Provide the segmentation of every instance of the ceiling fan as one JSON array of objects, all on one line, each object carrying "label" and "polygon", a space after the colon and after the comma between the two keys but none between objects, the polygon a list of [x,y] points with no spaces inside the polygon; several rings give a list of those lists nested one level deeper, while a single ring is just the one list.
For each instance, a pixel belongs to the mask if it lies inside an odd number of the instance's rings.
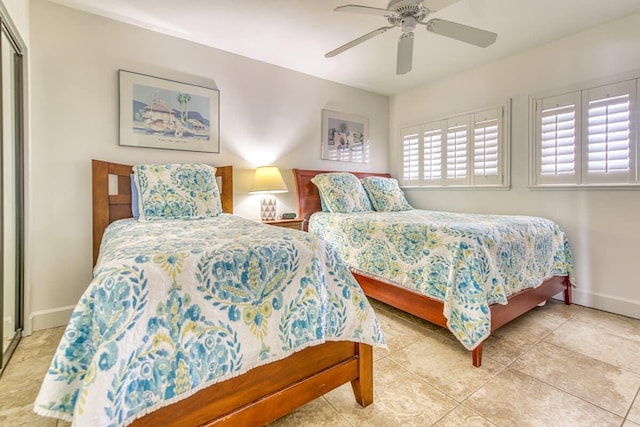
[{"label": "ceiling fan", "polygon": [[451,21],[435,18],[424,21],[433,12],[459,0],[391,0],[386,9],[357,5],[348,5],[336,7],[334,11],[345,12],[351,12],[385,16],[391,25],[379,28],[347,43],[325,54],[328,59],[343,52],[393,28],[401,26],[402,32],[398,41],[397,62],[396,74],[404,74],[410,71],[412,67],[412,63],[414,30],[418,24],[425,26],[428,31],[481,47],[486,48],[495,42],[498,34]]}]

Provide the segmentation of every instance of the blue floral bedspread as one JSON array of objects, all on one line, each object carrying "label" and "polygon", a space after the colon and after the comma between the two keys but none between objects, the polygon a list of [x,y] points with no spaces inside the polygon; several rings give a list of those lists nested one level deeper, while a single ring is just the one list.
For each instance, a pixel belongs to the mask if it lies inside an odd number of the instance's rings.
[{"label": "blue floral bedspread", "polygon": [[379,346],[386,345],[379,325],[372,308],[345,264],[330,246],[310,233],[263,225],[231,215],[223,214],[209,219],[144,222],[125,220],[115,222],[106,229],[92,281],[77,305],[49,368],[34,406],[36,413],[70,421],[79,426],[123,426],[153,410],[187,397],[212,384],[241,374],[253,368],[285,357],[298,350],[328,341],[348,340]]},{"label": "blue floral bedspread", "polygon": [[351,268],[360,273],[416,291],[443,302],[449,329],[468,350],[473,349],[490,334],[490,316],[489,305],[495,303],[506,304],[508,296],[523,289],[536,287],[552,276],[568,276],[574,284],[572,256],[566,235],[557,224],[544,218],[523,216],[464,214],[413,209],[399,212],[371,212],[352,214],[319,212],[311,216],[309,230],[332,244]]}]

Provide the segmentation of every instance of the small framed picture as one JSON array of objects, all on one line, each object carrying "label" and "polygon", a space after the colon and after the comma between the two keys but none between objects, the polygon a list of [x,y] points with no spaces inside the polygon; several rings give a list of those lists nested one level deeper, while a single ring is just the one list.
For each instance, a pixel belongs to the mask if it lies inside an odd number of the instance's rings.
[{"label": "small framed picture", "polygon": [[216,153],[220,153],[219,134],[219,90],[150,76],[127,71],[119,70],[119,145]]},{"label": "small framed picture", "polygon": [[327,110],[322,110],[322,150],[321,159],[328,160],[367,163],[369,162],[369,143],[368,132],[369,122],[366,117]]}]

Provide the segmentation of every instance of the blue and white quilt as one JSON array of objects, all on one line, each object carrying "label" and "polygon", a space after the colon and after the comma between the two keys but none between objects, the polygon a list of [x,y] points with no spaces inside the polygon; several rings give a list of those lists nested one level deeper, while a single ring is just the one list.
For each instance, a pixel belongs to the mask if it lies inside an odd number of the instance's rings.
[{"label": "blue and white quilt", "polygon": [[141,222],[132,219],[113,222],[106,230],[92,281],[76,307],[44,380],[33,409],[39,414],[67,420],[78,426],[123,426],[154,410],[189,396],[210,385],[239,375],[255,367],[284,358],[296,351],[328,341],[355,341],[377,346],[386,346],[379,324],[371,307],[346,265],[329,245],[310,233],[263,225],[231,215],[222,214],[208,219]]},{"label": "blue and white quilt", "polygon": [[443,302],[449,329],[467,349],[472,350],[489,335],[491,323],[489,305],[495,303],[506,304],[508,296],[526,288],[534,288],[553,276],[568,276],[574,284],[572,255],[566,235],[556,223],[544,218],[524,216],[465,214],[412,209],[398,212],[362,212],[350,214],[319,212],[310,217],[309,230],[332,244],[351,268],[359,273],[416,291]]}]

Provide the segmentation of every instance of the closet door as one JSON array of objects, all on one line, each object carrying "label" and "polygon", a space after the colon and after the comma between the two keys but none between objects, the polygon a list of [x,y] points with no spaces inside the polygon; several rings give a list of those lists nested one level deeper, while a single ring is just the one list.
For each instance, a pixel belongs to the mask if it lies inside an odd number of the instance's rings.
[{"label": "closet door", "polygon": [[0,214],[1,218],[0,235],[0,319],[2,319],[2,353],[0,357],[0,373],[4,368],[20,339],[23,323],[23,189],[23,133],[22,119],[23,115],[22,92],[22,56],[3,22],[0,44],[1,72],[0,83],[1,106],[0,133],[2,140],[0,146]]}]

